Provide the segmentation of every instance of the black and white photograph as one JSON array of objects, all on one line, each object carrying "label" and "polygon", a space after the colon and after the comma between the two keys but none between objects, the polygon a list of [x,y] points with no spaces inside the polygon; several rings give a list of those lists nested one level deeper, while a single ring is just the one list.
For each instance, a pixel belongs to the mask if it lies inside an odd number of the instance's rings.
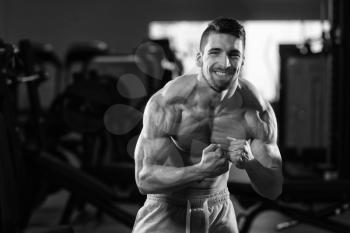
[{"label": "black and white photograph", "polygon": [[350,65],[350,3],[346,0],[131,0],[84,0],[0,0],[0,233],[328,233],[350,233]]}]

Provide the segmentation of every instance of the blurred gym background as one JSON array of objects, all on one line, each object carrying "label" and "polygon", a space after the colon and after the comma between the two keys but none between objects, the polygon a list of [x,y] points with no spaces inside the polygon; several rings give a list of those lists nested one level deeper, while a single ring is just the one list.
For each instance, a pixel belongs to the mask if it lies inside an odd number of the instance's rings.
[{"label": "blurred gym background", "polygon": [[274,202],[257,196],[249,185],[247,174],[232,168],[229,186],[241,232],[310,232],[350,232],[350,214],[348,210],[350,201],[349,136],[350,102],[348,62],[350,53],[348,2],[344,0],[266,0],[168,1],[154,0],[146,1],[46,1],[0,0],[0,232],[8,233],[131,232],[136,213],[146,197],[139,194],[134,179],[133,151],[142,125],[143,110],[148,98],[170,80],[182,74],[198,72],[194,64],[200,36],[209,21],[219,16],[234,17],[244,24],[247,34],[246,59],[242,77],[251,81],[274,107],[279,125],[279,146],[283,156],[285,181],[283,195]]}]

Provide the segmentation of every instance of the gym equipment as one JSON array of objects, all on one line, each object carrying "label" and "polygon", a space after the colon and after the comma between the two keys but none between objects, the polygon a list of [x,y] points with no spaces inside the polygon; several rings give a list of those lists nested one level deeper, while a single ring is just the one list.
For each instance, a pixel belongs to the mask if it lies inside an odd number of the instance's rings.
[{"label": "gym equipment", "polygon": [[25,192],[27,186],[26,177],[27,172],[25,162],[17,150],[13,149],[19,146],[15,138],[14,127],[14,119],[11,114],[14,104],[14,100],[11,96],[8,84],[12,82],[16,74],[15,65],[15,58],[16,48],[11,44],[6,43],[0,40],[0,123],[0,135],[1,139],[0,148],[0,174],[1,179],[0,186],[0,231],[12,233],[19,232],[25,225],[29,216],[29,209],[28,204],[24,202],[29,199]]},{"label": "gym equipment", "polygon": [[[291,221],[276,226],[282,230],[287,227],[291,227],[301,222],[334,232],[341,233],[350,232],[350,225],[336,220],[332,218],[349,210],[350,197],[349,162],[349,113],[348,109],[350,97],[347,89],[349,81],[348,76],[349,69],[346,65],[349,55],[349,33],[347,29],[349,25],[349,15],[345,12],[349,5],[348,0],[332,1],[333,7],[333,13],[331,35],[331,41],[326,43],[325,50],[320,54],[312,54],[307,49],[305,54],[299,52],[295,46],[282,46],[283,51],[281,65],[282,79],[287,77],[285,72],[289,71],[288,75],[291,75],[287,81],[292,84],[297,80],[292,80],[298,70],[305,70],[305,66],[312,65],[318,69],[307,73],[312,75],[305,76],[302,72],[299,76],[311,79],[305,80],[306,86],[299,85],[300,89],[289,87],[283,79],[281,88],[290,92],[281,93],[282,104],[288,103],[287,97],[297,99],[300,92],[306,89],[313,91],[313,96],[306,94],[306,99],[315,101],[312,108],[316,113],[305,109],[303,117],[310,124],[295,128],[291,131],[286,130],[287,124],[295,124],[284,115],[293,110],[292,106],[280,106],[279,124],[281,131],[282,155],[284,159],[285,180],[282,195],[275,201],[270,201],[257,195],[248,183],[230,182],[229,187],[232,194],[242,199],[242,203],[247,202],[247,212],[238,217],[240,228],[242,233],[248,232],[252,222],[259,213],[266,210],[275,210],[290,217]],[[314,136],[315,141],[309,140],[301,142],[293,135],[301,133],[301,131]],[[296,108],[303,109],[306,104],[296,100]],[[293,166],[296,172],[292,172],[293,164],[298,164],[303,166]],[[319,123],[324,123],[320,128]],[[312,125],[319,127],[311,128]],[[331,76],[331,81],[327,79]],[[299,147],[298,149],[290,147]]]},{"label": "gym equipment", "polygon": [[337,233],[345,233],[350,232],[350,225],[342,223],[331,218],[349,210],[350,196],[350,181],[346,180],[325,181],[323,180],[290,180],[286,179],[284,183],[283,188],[283,193],[275,202],[261,197],[254,191],[250,184],[235,182],[230,182],[228,186],[230,191],[247,210],[240,215],[236,216],[241,233],[248,233],[252,223],[257,216],[264,211],[271,210],[279,212],[291,218],[290,222],[279,224],[276,229],[282,230],[287,227],[290,227],[300,222],[308,224]]},{"label": "gym equipment", "polygon": [[349,68],[348,63],[350,56],[350,37],[349,32],[350,18],[346,11],[349,7],[349,2],[344,0],[332,0],[333,7],[332,8],[333,12],[331,34],[332,41],[331,46],[332,44],[332,87],[333,91],[332,102],[332,133],[331,137],[332,153],[337,156],[338,176],[343,179],[350,179],[350,170],[349,168],[350,160],[349,156],[350,152],[348,145],[350,138],[349,134],[350,130],[349,120],[350,114],[349,110],[350,100],[350,93],[348,89],[349,85]]},{"label": "gym equipment", "polygon": [[[1,173],[1,177],[7,177],[0,183],[1,187],[0,194],[1,199],[0,206],[1,232],[19,232],[25,228],[29,217],[31,213],[41,202],[43,197],[49,193],[53,186],[64,187],[80,200],[89,203],[118,220],[131,227],[134,221],[134,217],[116,206],[118,199],[113,191],[103,183],[83,172],[79,169],[75,168],[64,162],[54,153],[49,153],[46,137],[43,137],[45,128],[41,121],[43,115],[37,88],[42,78],[42,73],[37,73],[33,68],[34,60],[32,56],[33,53],[30,41],[26,40],[19,43],[19,51],[15,52],[15,47],[1,44],[4,49],[0,49],[0,59],[2,63],[0,86],[1,88],[1,102],[0,127],[1,145],[0,149],[2,153],[0,157]],[[17,105],[11,104],[10,98],[13,90],[10,85],[15,82],[24,82],[28,87],[28,91],[30,102],[30,116],[26,119],[31,119],[34,125],[38,127],[33,141],[27,142],[27,135],[21,135],[21,125],[19,125],[15,116],[15,112],[11,109]],[[13,63],[14,59],[19,59],[20,63]]]},{"label": "gym equipment", "polygon": [[71,44],[66,54],[64,64],[65,75],[64,82],[63,86],[65,86],[72,82],[72,78],[74,73],[80,73],[84,76],[87,75],[87,65],[89,61],[93,58],[98,55],[106,55],[110,53],[108,45],[102,41],[84,41],[82,42],[76,42]]},{"label": "gym equipment", "polygon": [[[80,169],[106,183],[114,189],[119,199],[128,202],[132,201],[141,204],[144,199],[139,193],[135,183],[134,176],[133,152],[138,134],[141,130],[142,114],[145,104],[152,94],[168,81],[164,78],[153,78],[145,69],[150,70],[156,66],[157,61],[148,56],[148,60],[132,55],[106,55],[93,57],[87,65],[87,75],[75,79],[61,97],[66,104],[62,104],[60,112],[64,115],[66,124],[73,130],[81,135],[83,148],[80,158],[81,164]],[[65,214],[62,219],[62,223],[66,223],[75,206],[79,205],[72,197],[66,208]],[[123,111],[129,111],[123,118]],[[110,150],[116,155],[112,158]],[[87,108],[92,111],[87,112]]]},{"label": "gym equipment", "polygon": [[331,63],[331,57],[329,53],[312,53],[306,44],[302,50],[295,45],[280,45],[281,67],[281,84],[278,118],[279,128],[279,145],[283,156],[284,164],[285,177],[290,179],[313,178],[320,179],[325,178],[330,179],[336,175],[336,158],[331,152],[331,138],[332,126],[331,103],[332,96]]},{"label": "gym equipment", "polygon": [[41,98],[41,102],[42,108],[46,110],[51,105],[53,100],[62,90],[62,75],[63,65],[60,59],[54,50],[52,44],[35,42],[31,41],[33,53],[34,60],[36,64],[34,64],[39,72],[43,72],[46,78],[45,82],[42,82],[39,88],[39,92],[40,96],[45,96],[45,98]]}]

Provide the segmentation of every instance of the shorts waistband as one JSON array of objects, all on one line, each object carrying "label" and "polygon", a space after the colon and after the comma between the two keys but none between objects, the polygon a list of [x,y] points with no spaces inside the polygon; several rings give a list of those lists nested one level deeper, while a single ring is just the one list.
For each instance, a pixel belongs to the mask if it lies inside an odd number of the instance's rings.
[{"label": "shorts waistband", "polygon": [[152,200],[160,202],[167,203],[174,205],[186,207],[188,200],[190,203],[192,208],[195,208],[202,207],[206,200],[208,204],[208,208],[225,202],[230,199],[230,194],[227,188],[224,189],[210,194],[199,194],[197,195],[195,191],[191,191],[190,193],[186,194],[181,193],[181,194],[177,193],[173,194],[148,194],[147,197],[148,200]]}]

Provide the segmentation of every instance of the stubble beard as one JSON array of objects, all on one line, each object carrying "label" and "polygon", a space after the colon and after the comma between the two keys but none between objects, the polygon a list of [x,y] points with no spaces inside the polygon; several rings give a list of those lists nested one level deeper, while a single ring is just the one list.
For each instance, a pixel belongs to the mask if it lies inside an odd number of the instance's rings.
[{"label": "stubble beard", "polygon": [[238,75],[235,71],[233,74],[229,74],[231,77],[227,80],[220,80],[223,78],[218,77],[218,75],[213,71],[212,70],[208,72],[208,76],[210,77],[206,77],[203,71],[203,69],[201,69],[201,74],[203,78],[207,84],[210,88],[217,92],[221,92],[230,89],[237,79],[238,82]]}]

